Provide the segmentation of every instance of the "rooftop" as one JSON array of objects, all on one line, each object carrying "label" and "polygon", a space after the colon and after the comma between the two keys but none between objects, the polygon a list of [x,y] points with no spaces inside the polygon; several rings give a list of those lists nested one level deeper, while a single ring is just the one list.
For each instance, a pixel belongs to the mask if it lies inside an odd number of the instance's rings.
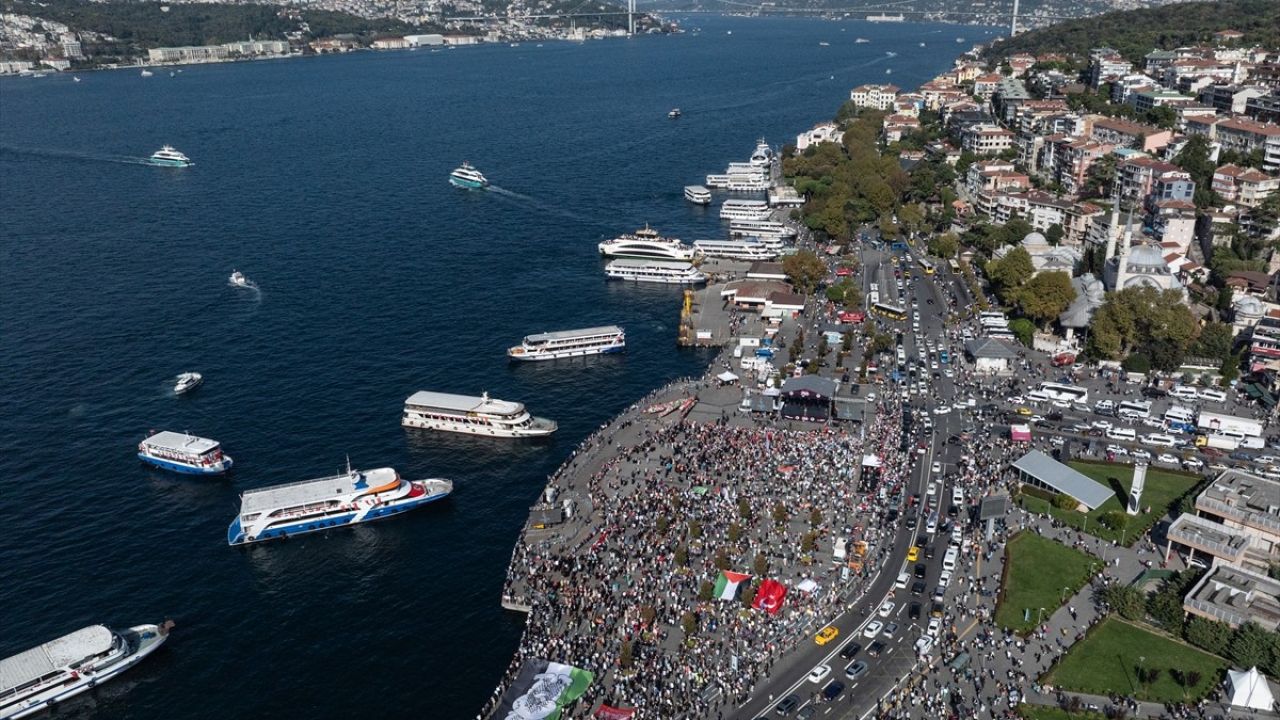
[{"label": "rooftop", "polygon": [[182,433],[167,431],[161,431],[147,438],[144,443],[149,446],[181,453],[188,453],[197,455],[206,453],[219,447],[218,441]]},{"label": "rooftop", "polygon": [[614,325],[574,330],[556,331],[529,335],[524,338],[526,342],[537,343],[565,339],[570,339],[588,336],[603,335],[617,335],[623,332],[622,328]]},{"label": "rooftop", "polygon": [[355,471],[334,476],[301,481],[246,491],[241,494],[241,515],[245,514],[332,500],[375,491],[382,487],[398,485],[399,477],[393,468],[378,468],[367,471]]},{"label": "rooftop", "polygon": [[1182,513],[1171,524],[1167,532],[1168,538],[1177,542],[1228,560],[1234,562],[1238,561],[1249,544],[1249,538],[1247,534],[1233,530],[1224,525],[1191,513]]},{"label": "rooftop", "polygon": [[111,648],[114,636],[106,626],[94,625],[76,631],[0,661],[0,696],[10,689],[24,685],[45,675],[92,656],[105,652]]},{"label": "rooftop", "polygon": [[1225,470],[1196,498],[1195,506],[1198,510],[1226,518],[1274,534],[1280,534],[1280,482],[1237,470]]},{"label": "rooftop", "polygon": [[1058,462],[1041,451],[1033,450],[1012,464],[1016,469],[1058,492],[1071,496],[1092,510],[1098,507],[1117,495],[1114,491],[1064,464]]},{"label": "rooftop", "polygon": [[1184,607],[1190,612],[1226,622],[1235,626],[1251,621],[1272,632],[1280,628],[1280,581],[1232,565],[1220,564],[1213,568],[1184,598]]},{"label": "rooftop", "polygon": [[458,412],[468,412],[504,415],[514,415],[524,408],[521,403],[492,399],[485,394],[480,397],[425,391],[420,391],[415,393],[406,400],[406,406],[421,406]]}]

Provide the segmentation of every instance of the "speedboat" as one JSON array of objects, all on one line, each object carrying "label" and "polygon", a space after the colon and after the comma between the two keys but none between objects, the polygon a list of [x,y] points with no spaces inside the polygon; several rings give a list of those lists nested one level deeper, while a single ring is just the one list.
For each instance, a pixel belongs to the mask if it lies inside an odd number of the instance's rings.
[{"label": "speedboat", "polygon": [[203,381],[203,376],[197,372],[184,372],[177,376],[174,388],[175,394],[180,395],[190,392],[201,385]]},{"label": "speedboat", "polygon": [[855,39],[855,44],[863,44],[868,43],[871,41],[869,39],[860,37]]},{"label": "speedboat", "polygon": [[477,170],[467,162],[465,160],[461,166],[454,170],[449,177],[449,182],[456,187],[467,189],[485,189],[490,183],[481,172]]},{"label": "speedboat", "polygon": [[187,156],[168,145],[164,145],[162,148],[151,155],[148,161],[152,165],[183,168],[195,165]]},{"label": "speedboat", "polygon": [[229,279],[229,284],[236,287],[252,289],[256,289],[257,285],[238,270],[234,270]]},{"label": "speedboat", "polygon": [[668,112],[668,118],[673,119],[678,119],[681,115],[681,111],[678,107],[673,109]]},{"label": "speedboat", "polygon": [[145,78],[148,77],[152,77],[153,75],[152,71],[146,70],[145,69],[141,71],[140,75]]}]

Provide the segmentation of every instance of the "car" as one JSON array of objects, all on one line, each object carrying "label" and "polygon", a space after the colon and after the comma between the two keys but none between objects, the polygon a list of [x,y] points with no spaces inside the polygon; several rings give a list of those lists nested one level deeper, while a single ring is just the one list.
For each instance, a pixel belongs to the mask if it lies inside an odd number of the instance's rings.
[{"label": "car", "polygon": [[948,586],[950,581],[952,577],[952,572],[943,570],[940,574],[938,580],[938,585],[944,588]]},{"label": "car", "polygon": [[1189,457],[1182,461],[1184,466],[1188,469],[1199,469],[1203,468],[1204,464],[1199,458]]},{"label": "car", "polygon": [[919,559],[920,553],[920,548],[914,545],[909,548],[907,555],[907,562],[915,562]]},{"label": "car", "polygon": [[934,638],[927,635],[924,635],[917,639],[914,647],[918,655],[927,655],[931,649],[934,643]]},{"label": "car", "polygon": [[954,527],[951,532],[950,539],[951,544],[957,546],[961,545],[963,542],[963,533],[959,527]]},{"label": "car", "polygon": [[939,584],[935,589],[932,599],[935,603],[940,602],[944,599],[945,595],[945,588]]},{"label": "car", "polygon": [[1155,459],[1158,462],[1174,465],[1179,465],[1179,459],[1175,456],[1169,453],[1162,453]]},{"label": "car", "polygon": [[[933,414],[941,416],[949,413],[952,409],[950,405],[944,404],[938,406],[933,410]],[[933,363],[935,370],[938,364]]]},{"label": "car", "polygon": [[925,578],[927,571],[927,567],[925,563],[916,563],[913,570],[914,576],[917,578]]},{"label": "car", "polygon": [[892,639],[895,637],[899,627],[898,623],[894,622],[890,622],[883,627],[882,635],[887,638]]},{"label": "car", "polygon": [[954,372],[949,368],[943,370],[944,377],[949,378],[954,378]]},{"label": "car", "polygon": [[934,461],[931,466],[931,473],[936,474],[940,474],[942,470],[941,463]]},{"label": "car", "polygon": [[867,638],[873,638],[877,637],[883,628],[883,623],[877,620],[873,620],[866,625],[863,632],[863,636]]},{"label": "car", "polygon": [[1100,430],[1107,430],[1113,427],[1113,425],[1110,421],[1104,420],[1096,420],[1090,423],[1090,427]]},{"label": "car", "polygon": [[868,664],[865,661],[859,660],[846,667],[844,672],[846,679],[854,680],[866,674],[869,668]]},{"label": "car", "polygon": [[[917,524],[917,517],[914,515],[908,515],[904,521],[905,526],[910,529],[914,529]],[[912,559],[910,555],[907,556],[910,561]],[[918,547],[916,550],[918,555]]]},{"label": "car", "polygon": [[819,631],[815,637],[816,644],[820,646],[825,645],[839,635],[839,629],[833,626],[826,626]]},{"label": "car", "polygon": [[937,483],[932,481],[927,484],[926,490],[926,496],[931,498],[936,495],[938,490]]},{"label": "car", "polygon": [[1007,399],[1009,403],[1015,405],[1022,405],[1025,401],[1022,396],[1013,396]]},{"label": "car", "polygon": [[938,617],[932,617],[930,620],[926,629],[926,634],[932,637],[938,637],[941,630],[942,619]]},{"label": "car", "polygon": [[840,651],[840,658],[848,660],[856,656],[862,649],[862,645],[856,641],[848,641]]},{"label": "car", "polygon": [[916,580],[911,587],[911,593],[914,595],[920,595],[924,593],[926,589],[926,582],[923,580]]},{"label": "car", "polygon": [[941,618],[944,613],[944,606],[940,601],[936,601],[931,604],[930,616],[936,618]]},{"label": "car", "polygon": [[922,604],[919,602],[911,602],[908,611],[909,618],[913,620],[917,620],[921,617],[922,609]]},{"label": "car", "polygon": [[1023,416],[1030,416],[1034,413],[1030,409],[1024,406],[1021,406],[1016,409],[1016,414]]},{"label": "car", "polygon": [[1113,444],[1108,444],[1105,449],[1107,453],[1118,455],[1127,456],[1129,451],[1125,447]]},{"label": "car", "polygon": [[938,519],[936,513],[930,515],[926,523],[926,532],[931,533],[937,532],[938,526]]},{"label": "car", "polygon": [[877,657],[886,651],[886,644],[878,639],[867,648],[867,654],[871,657]]},{"label": "car", "polygon": [[1034,423],[1041,424],[1045,423],[1045,417],[1037,414],[1029,416],[1030,421]]},{"label": "car", "polygon": [[896,606],[895,602],[891,600],[887,600],[878,608],[877,614],[881,617],[887,617],[891,616]]},{"label": "car", "polygon": [[810,720],[817,714],[818,710],[815,705],[810,704],[802,708],[796,715],[796,720]]},{"label": "car", "polygon": [[786,716],[795,710],[801,703],[801,698],[795,694],[790,694],[782,699],[775,707],[775,712],[779,715]]},{"label": "car", "polygon": [[814,667],[807,676],[809,682],[817,683],[822,681],[831,671],[831,667],[825,664],[821,664]]},{"label": "car", "polygon": [[963,503],[964,497],[963,489],[958,485],[954,485],[952,493],[952,503],[958,505]]},{"label": "car", "polygon": [[830,701],[834,700],[845,690],[845,685],[843,682],[836,680],[832,680],[826,685],[822,691],[822,695],[825,700]]},{"label": "car", "polygon": [[907,572],[903,572],[899,574],[895,583],[895,588],[900,589],[905,589],[908,584],[910,576]]},{"label": "car", "polygon": [[1150,453],[1144,449],[1137,449],[1132,452],[1132,456],[1136,459],[1144,460],[1149,461],[1152,457]]}]

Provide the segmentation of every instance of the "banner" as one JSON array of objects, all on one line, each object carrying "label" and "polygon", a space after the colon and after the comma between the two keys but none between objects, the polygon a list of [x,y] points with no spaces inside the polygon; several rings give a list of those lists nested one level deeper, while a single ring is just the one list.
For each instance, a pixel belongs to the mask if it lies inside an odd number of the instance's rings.
[{"label": "banner", "polygon": [[493,717],[497,720],[560,720],[562,709],[582,696],[594,678],[593,673],[571,666],[538,659],[530,659],[524,663],[512,684],[504,693]]},{"label": "banner", "polygon": [[592,716],[598,720],[629,720],[635,716],[635,709],[625,708],[616,708],[606,705],[601,705]]},{"label": "banner", "polygon": [[770,615],[777,615],[781,610],[787,590],[785,586],[773,579],[765,579],[758,590],[753,603],[753,608],[766,610]]}]

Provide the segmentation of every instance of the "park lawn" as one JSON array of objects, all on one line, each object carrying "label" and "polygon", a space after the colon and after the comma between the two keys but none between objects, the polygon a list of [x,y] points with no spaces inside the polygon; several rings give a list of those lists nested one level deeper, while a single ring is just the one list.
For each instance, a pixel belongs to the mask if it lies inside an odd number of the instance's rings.
[{"label": "park lawn", "polygon": [[[1149,467],[1141,504],[1144,511],[1129,518],[1122,532],[1111,529],[1099,522],[1099,518],[1108,512],[1125,510],[1121,497],[1117,495],[1087,514],[1060,509],[1043,499],[1024,494],[1020,496],[1020,502],[1029,512],[1048,513],[1064,524],[1105,540],[1116,541],[1128,547],[1167,513],[1170,505],[1193,489],[1201,481],[1198,475],[1170,471]],[[1073,461],[1068,464],[1081,473],[1110,488],[1114,488],[1113,477],[1123,490],[1125,501],[1132,484],[1133,469],[1130,465]]]},{"label": "park lawn", "polygon": [[1033,629],[1041,619],[1040,609],[1044,608],[1043,616],[1047,617],[1063,603],[1063,597],[1074,595],[1086,582],[1100,561],[1093,557],[1035,533],[1023,531],[1006,544],[1006,566],[1004,583],[996,613],[996,622],[1002,626],[1021,632]]},{"label": "park lawn", "polygon": [[[1195,701],[1204,696],[1222,680],[1227,664],[1225,660],[1112,616],[1106,619],[1079,642],[1050,670],[1041,681],[1064,690],[1103,695],[1119,693],[1154,702],[1172,702]],[[1199,682],[1193,687],[1182,688],[1170,673],[1172,669],[1200,672]],[[1146,687],[1137,681],[1138,667],[1161,670],[1156,682]]]}]

